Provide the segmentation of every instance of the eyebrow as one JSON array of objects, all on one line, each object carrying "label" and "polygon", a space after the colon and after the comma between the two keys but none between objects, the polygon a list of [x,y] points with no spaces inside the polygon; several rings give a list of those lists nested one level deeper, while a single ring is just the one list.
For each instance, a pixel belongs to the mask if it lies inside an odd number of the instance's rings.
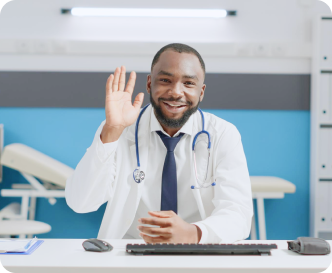
[{"label": "eyebrow", "polygon": [[[171,77],[175,75],[171,73],[166,71],[160,70],[162,71],[159,71],[157,75],[160,75],[171,76]],[[198,80],[198,77],[195,75],[183,75],[182,78],[186,78]]]},{"label": "eyebrow", "polygon": [[197,80],[198,82],[198,77],[195,75],[184,75],[183,78],[187,78]]},{"label": "eyebrow", "polygon": [[172,73],[161,70],[162,71],[159,71],[157,75],[163,75],[170,76],[174,76]]}]

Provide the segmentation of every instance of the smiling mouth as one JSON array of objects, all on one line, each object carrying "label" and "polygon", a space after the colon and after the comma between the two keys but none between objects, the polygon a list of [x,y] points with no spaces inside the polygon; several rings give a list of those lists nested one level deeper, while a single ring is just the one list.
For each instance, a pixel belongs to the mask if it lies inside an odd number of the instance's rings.
[{"label": "smiling mouth", "polygon": [[171,103],[169,102],[163,101],[163,103],[173,108],[177,109],[182,108],[186,106],[185,104],[180,105]]}]

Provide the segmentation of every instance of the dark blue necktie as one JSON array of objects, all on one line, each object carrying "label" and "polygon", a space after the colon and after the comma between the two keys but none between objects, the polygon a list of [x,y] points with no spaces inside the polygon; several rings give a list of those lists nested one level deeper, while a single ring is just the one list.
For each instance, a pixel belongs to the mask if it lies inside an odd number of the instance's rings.
[{"label": "dark blue necktie", "polygon": [[167,152],[164,164],[162,176],[162,180],[161,203],[161,211],[173,210],[177,214],[177,183],[176,164],[174,154],[174,150],[177,144],[180,140],[184,133],[180,133],[177,137],[171,137],[167,136],[160,131],[157,131],[157,133],[160,137],[167,149]]}]

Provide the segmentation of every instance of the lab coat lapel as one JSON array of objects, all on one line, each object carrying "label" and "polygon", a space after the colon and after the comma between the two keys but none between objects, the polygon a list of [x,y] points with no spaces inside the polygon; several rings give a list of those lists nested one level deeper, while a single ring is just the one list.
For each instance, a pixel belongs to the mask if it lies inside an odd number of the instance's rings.
[{"label": "lab coat lapel", "polygon": [[[201,194],[199,189],[191,189],[192,192],[197,203],[198,208],[202,219],[203,221],[206,217],[206,214],[202,200]],[[200,122],[201,120],[201,116],[199,112],[200,111],[196,111],[194,118],[193,124],[193,128],[190,145],[192,146],[193,141],[196,134],[197,134],[198,130],[201,130],[201,125],[198,126],[198,119]],[[193,185],[198,186],[195,175],[195,172],[193,160],[193,153],[192,149],[189,150],[191,151],[190,158],[190,164],[191,172],[190,187]],[[197,115],[199,115],[199,120],[197,117]]]}]

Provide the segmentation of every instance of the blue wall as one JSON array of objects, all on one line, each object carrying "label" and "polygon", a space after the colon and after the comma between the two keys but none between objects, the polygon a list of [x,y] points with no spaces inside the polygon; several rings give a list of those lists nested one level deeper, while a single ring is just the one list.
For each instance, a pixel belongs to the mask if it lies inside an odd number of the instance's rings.
[{"label": "blue wall", "polygon": [[[293,182],[296,186],[296,194],[286,194],[284,199],[265,200],[265,205],[267,232],[267,239],[295,239],[300,236],[309,236],[309,161],[310,127],[310,111],[231,110],[207,110],[210,112],[234,124],[241,133],[244,148],[248,163],[250,175],[264,175],[277,176]],[[0,123],[4,124],[5,130],[5,145],[13,143],[23,143],[44,153],[74,168],[91,144],[96,130],[104,118],[104,109],[38,108],[0,108]],[[105,208],[105,204],[96,212],[85,214],[77,214],[68,207],[64,199],[59,199],[54,206],[50,205],[46,199],[39,198],[37,202],[36,220],[47,222],[52,226],[52,231],[38,237],[43,238],[96,238]],[[26,183],[19,173],[11,169],[4,167],[4,180],[0,185],[0,189],[9,188],[12,183]],[[19,198],[0,197],[0,208],[13,201],[20,201]]]}]

